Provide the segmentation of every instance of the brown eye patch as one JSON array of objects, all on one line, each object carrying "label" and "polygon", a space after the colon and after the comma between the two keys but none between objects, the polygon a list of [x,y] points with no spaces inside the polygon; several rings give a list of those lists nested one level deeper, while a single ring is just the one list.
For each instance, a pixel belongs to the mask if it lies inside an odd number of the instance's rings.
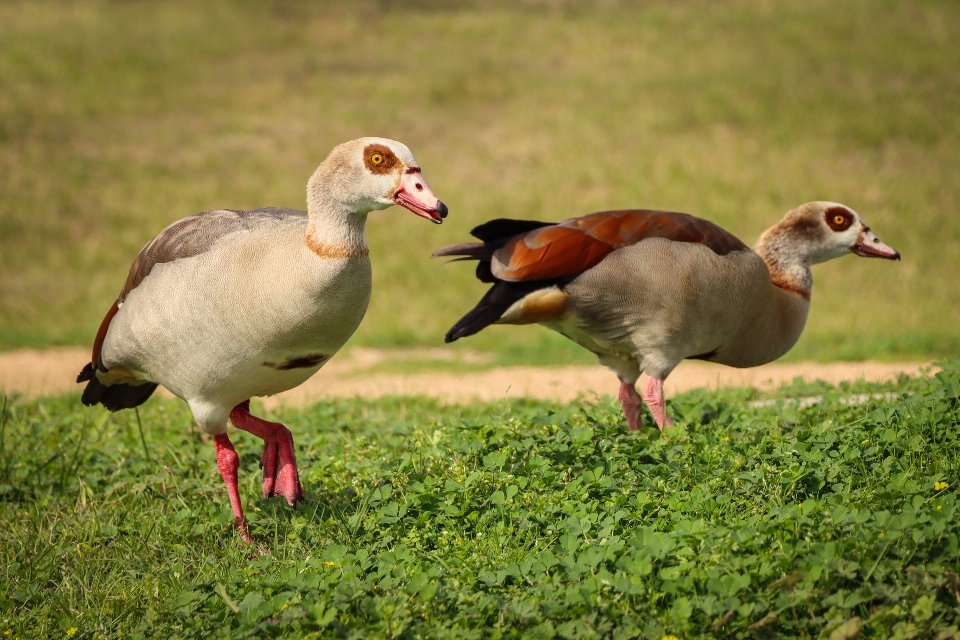
[{"label": "brown eye patch", "polygon": [[366,146],[363,153],[365,166],[372,174],[383,175],[394,172],[400,164],[400,161],[389,148],[384,145],[375,143]]},{"label": "brown eye patch", "polygon": [[826,210],[825,215],[825,219],[829,227],[836,232],[841,232],[846,230],[852,225],[854,218],[851,212],[845,208],[837,207],[833,207]]}]

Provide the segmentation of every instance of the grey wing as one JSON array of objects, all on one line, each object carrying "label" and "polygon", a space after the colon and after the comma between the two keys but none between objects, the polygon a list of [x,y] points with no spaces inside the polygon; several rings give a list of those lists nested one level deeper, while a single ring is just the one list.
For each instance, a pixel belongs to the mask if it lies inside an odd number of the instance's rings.
[{"label": "grey wing", "polygon": [[306,211],[276,207],[268,207],[250,211],[241,211],[225,209],[207,211],[177,221],[165,228],[142,249],[132,265],[118,299],[119,303],[148,276],[155,265],[193,256],[206,252],[224,238],[233,234],[273,225],[291,224],[302,225],[305,231],[308,218]]}]

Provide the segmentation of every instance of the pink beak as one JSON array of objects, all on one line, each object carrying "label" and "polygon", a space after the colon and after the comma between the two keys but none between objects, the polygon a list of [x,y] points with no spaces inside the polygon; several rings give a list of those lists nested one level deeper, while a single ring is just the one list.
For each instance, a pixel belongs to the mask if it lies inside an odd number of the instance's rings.
[{"label": "pink beak", "polygon": [[420,216],[439,224],[448,214],[448,207],[434,195],[424,179],[419,167],[411,166],[405,169],[401,177],[398,188],[394,195],[394,202]]},{"label": "pink beak", "polygon": [[868,227],[864,227],[860,233],[857,242],[850,250],[854,253],[862,257],[876,257],[893,260],[900,260],[901,256],[897,251],[883,243]]}]

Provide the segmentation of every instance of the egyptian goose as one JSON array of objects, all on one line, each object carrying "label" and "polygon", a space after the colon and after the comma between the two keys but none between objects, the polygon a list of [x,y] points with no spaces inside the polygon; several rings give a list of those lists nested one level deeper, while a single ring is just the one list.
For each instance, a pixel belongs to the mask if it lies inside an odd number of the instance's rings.
[{"label": "egyptian goose", "polygon": [[[435,251],[433,256],[458,256],[460,260],[478,259],[477,279],[493,284],[474,309],[457,322],[445,336],[448,343],[474,334],[490,324],[542,324],[593,352],[622,381],[619,396],[630,429],[640,428],[642,404],[645,400],[659,428],[672,424],[664,405],[663,382],[682,359],[701,359],[737,367],[750,367],[770,362],[787,352],[798,340],[808,315],[812,284],[810,266],[848,253],[898,260],[901,254],[881,242],[851,208],[833,202],[810,202],[788,212],[782,220],[761,235],[755,252],[717,224],[687,214],[645,210],[606,211],[553,223],[504,219],[492,220],[470,231],[480,242],[451,245]],[[634,387],[642,371],[650,376],[641,398]]]},{"label": "egyptian goose", "polygon": [[270,207],[251,211],[213,210],[185,218],[168,226],[144,247],[135,260],[119,296],[101,324],[93,346],[92,359],[81,371],[77,382],[87,382],[81,401],[88,407],[99,403],[112,411],[140,406],[160,384],[187,402],[199,427],[214,437],[218,467],[227,488],[238,531],[250,542],[237,487],[238,456],[226,432],[228,422],[263,439],[263,497],[282,495],[290,505],[303,499],[290,431],[281,424],[260,419],[249,412],[250,397],[275,394],[300,385],[324,365],[357,329],[367,309],[371,288],[371,268],[365,236],[367,213],[396,204],[440,225],[448,208],[433,195],[409,149],[397,141],[379,138],[360,138],[335,147],[307,183],[307,211]]}]

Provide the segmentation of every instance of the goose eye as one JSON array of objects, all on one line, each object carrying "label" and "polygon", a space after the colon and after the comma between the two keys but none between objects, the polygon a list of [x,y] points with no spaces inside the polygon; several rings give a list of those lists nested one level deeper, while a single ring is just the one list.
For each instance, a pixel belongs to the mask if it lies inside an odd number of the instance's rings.
[{"label": "goose eye", "polygon": [[853,223],[855,219],[854,214],[846,210],[839,207],[832,207],[825,212],[825,223],[835,232],[842,232],[847,230]]},{"label": "goose eye", "polygon": [[371,163],[378,166],[382,164],[384,161],[382,154],[378,153],[373,153],[370,158]]}]

